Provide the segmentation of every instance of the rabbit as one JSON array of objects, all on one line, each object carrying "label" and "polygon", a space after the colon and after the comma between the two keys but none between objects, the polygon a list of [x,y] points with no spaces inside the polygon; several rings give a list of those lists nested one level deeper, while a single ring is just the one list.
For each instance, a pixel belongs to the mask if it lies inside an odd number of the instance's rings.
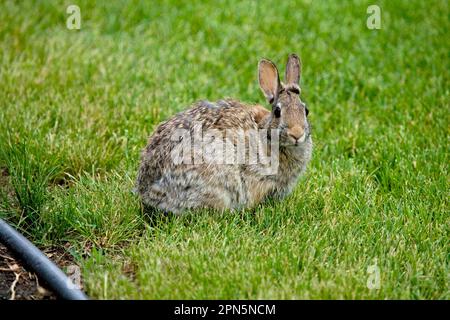
[{"label": "rabbit", "polygon": [[[275,64],[267,59],[260,60],[258,67],[260,88],[271,107],[271,112],[260,105],[251,105],[229,98],[215,102],[201,101],[194,103],[190,109],[180,113],[160,124],[149,139],[148,144],[142,153],[136,185],[136,189],[145,208],[156,208],[163,211],[178,214],[191,210],[205,208],[219,210],[237,210],[254,207],[269,198],[282,199],[291,193],[310,160],[312,153],[311,127],[308,121],[308,109],[301,100],[299,83],[301,74],[301,62],[297,55],[289,54],[285,74],[285,83],[280,82],[278,70]],[[220,134],[226,131],[245,132],[252,130],[267,132],[259,136],[246,137],[245,152],[249,152],[249,142],[260,143],[278,141],[278,149],[272,153],[277,153],[278,166],[276,172],[267,174],[267,164],[255,163],[221,163],[192,161],[196,156],[201,157],[204,149],[197,148],[187,157],[190,161],[180,162],[174,161],[173,152],[185,143],[185,147],[193,141],[189,136],[176,136],[175,131],[180,130],[193,134],[200,124],[201,130],[214,130]],[[231,144],[232,151],[237,151],[236,136]],[[273,152],[265,150],[267,156]]]}]

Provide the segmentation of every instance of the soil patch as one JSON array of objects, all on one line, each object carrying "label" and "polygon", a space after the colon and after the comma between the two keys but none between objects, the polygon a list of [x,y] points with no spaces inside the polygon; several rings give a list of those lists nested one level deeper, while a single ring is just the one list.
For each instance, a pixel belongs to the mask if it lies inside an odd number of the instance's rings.
[{"label": "soil patch", "polygon": [[[56,294],[49,289],[47,285],[36,276],[36,275],[25,268],[22,262],[15,257],[4,245],[0,243],[0,300],[12,299],[17,300],[52,300],[57,299]],[[61,269],[70,271],[79,268],[75,265],[71,256],[63,249],[52,249],[43,250],[48,258],[58,265]]]}]

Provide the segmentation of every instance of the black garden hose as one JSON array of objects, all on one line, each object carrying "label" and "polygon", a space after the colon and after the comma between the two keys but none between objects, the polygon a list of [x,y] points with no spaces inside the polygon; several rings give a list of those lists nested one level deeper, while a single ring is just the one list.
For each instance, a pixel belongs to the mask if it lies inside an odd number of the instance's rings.
[{"label": "black garden hose", "polygon": [[0,241],[12,251],[51,288],[60,298],[70,300],[88,300],[87,296],[80,290],[75,287],[67,276],[35,246],[21,234],[5,222],[4,220],[0,219]]}]

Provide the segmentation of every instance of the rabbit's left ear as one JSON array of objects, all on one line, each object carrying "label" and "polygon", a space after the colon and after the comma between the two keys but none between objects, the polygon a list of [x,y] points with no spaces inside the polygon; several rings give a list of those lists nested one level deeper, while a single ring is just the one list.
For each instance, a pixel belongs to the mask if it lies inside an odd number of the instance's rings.
[{"label": "rabbit's left ear", "polygon": [[285,74],[285,81],[287,86],[294,86],[298,87],[299,85],[301,74],[301,62],[299,58],[296,54],[290,54],[287,62]]},{"label": "rabbit's left ear", "polygon": [[272,61],[266,59],[262,59],[259,63],[258,70],[259,68],[259,81],[260,87],[269,103],[274,104],[278,98],[278,94],[281,87],[281,83],[280,83],[278,71],[275,65]]}]

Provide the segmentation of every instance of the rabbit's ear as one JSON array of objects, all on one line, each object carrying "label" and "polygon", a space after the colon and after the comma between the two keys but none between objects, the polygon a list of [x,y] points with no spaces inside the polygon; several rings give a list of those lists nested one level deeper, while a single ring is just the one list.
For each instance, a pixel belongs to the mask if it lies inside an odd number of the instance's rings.
[{"label": "rabbit's ear", "polygon": [[292,85],[298,86],[299,84],[301,73],[301,62],[299,58],[296,54],[290,54],[288,58],[287,64],[286,67],[285,78],[286,84],[287,86]]},{"label": "rabbit's ear", "polygon": [[262,59],[259,63],[258,70],[259,68],[259,81],[260,87],[269,103],[274,103],[278,97],[278,93],[281,86],[278,71],[274,63],[266,59]]}]

